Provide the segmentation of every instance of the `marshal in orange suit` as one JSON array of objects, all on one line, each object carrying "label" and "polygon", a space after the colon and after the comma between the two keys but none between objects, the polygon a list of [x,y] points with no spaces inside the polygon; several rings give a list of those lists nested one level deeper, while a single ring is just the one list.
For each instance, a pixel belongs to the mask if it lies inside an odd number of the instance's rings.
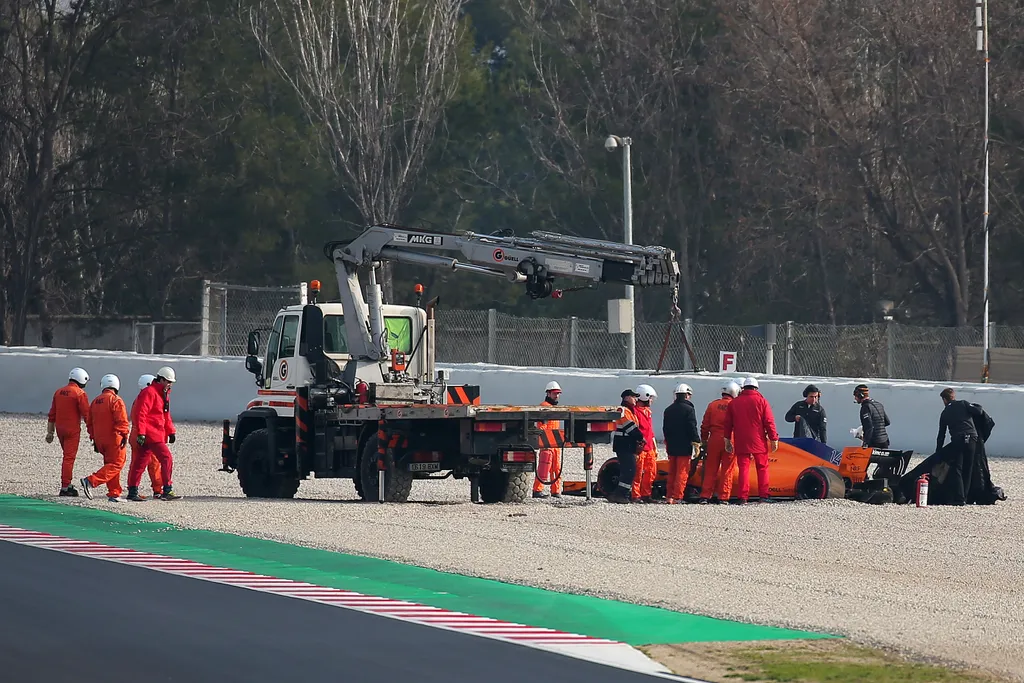
[{"label": "marshal in orange suit", "polygon": [[82,421],[89,427],[89,402],[84,388],[89,380],[89,375],[84,369],[76,367],[70,371],[68,384],[60,388],[54,393],[49,412],[46,439],[46,443],[52,443],[55,433],[61,446],[63,455],[59,496],[77,496],[78,492],[72,484],[74,463],[76,459],[80,441]]},{"label": "marshal in orange suit", "polygon": [[122,491],[120,476],[125,463],[127,442],[130,430],[125,403],[118,394],[120,386],[119,377],[109,373],[101,378],[101,392],[90,406],[90,433],[95,445],[95,449],[103,456],[103,466],[92,474],[80,480],[85,496],[92,499],[91,490],[106,483],[107,489],[107,497],[110,502],[118,502]]}]

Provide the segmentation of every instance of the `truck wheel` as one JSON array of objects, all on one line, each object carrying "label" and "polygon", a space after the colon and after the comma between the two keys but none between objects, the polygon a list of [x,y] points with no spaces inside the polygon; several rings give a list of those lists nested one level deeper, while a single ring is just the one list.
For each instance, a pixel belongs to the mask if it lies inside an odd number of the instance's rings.
[{"label": "truck wheel", "polygon": [[842,478],[837,471],[826,467],[816,466],[805,469],[797,478],[795,489],[795,496],[797,500],[810,499],[829,499],[845,497],[846,485]]},{"label": "truck wheel", "polygon": [[479,489],[481,501],[485,503],[522,503],[529,497],[535,474],[531,472],[520,472],[508,473],[495,469],[481,471],[479,478]]},{"label": "truck wheel", "polygon": [[298,490],[300,482],[296,476],[273,472],[273,465],[269,448],[269,429],[263,428],[254,431],[245,437],[239,450],[237,471],[241,488],[247,497],[266,498],[293,498]]},{"label": "truck wheel", "polygon": [[[377,465],[378,453],[378,439],[375,435],[366,441],[360,461],[361,487],[361,496],[363,500],[371,502],[378,502],[378,469]],[[385,452],[384,502],[406,502],[410,494],[413,482],[413,477],[411,472],[396,469],[392,454]]]}]

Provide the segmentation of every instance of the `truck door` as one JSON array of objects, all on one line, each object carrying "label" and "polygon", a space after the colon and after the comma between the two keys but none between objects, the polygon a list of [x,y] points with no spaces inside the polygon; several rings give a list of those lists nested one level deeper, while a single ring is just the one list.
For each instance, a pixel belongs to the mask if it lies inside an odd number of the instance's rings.
[{"label": "truck door", "polygon": [[[298,345],[299,322],[300,318],[299,313],[288,313],[278,319],[279,324],[283,319],[276,355],[271,356],[275,349],[268,349],[268,385],[264,388],[276,391],[294,391],[296,375],[300,373],[295,355]],[[271,342],[275,341],[272,333]]]},{"label": "truck door", "polygon": [[262,388],[266,390],[271,389],[276,370],[276,366],[279,356],[280,342],[284,316],[279,315],[276,319],[271,333],[268,339],[266,354],[266,358],[263,367]]}]

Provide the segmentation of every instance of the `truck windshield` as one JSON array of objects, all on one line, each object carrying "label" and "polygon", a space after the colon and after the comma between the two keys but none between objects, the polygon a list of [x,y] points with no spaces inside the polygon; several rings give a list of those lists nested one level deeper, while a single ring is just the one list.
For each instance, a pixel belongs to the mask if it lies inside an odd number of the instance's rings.
[{"label": "truck windshield", "polygon": [[[349,353],[343,315],[324,315],[324,353],[344,355]],[[412,349],[412,319],[405,316],[385,316],[385,325],[388,332],[388,340],[390,348],[395,348],[405,353],[410,353]]]},{"label": "truck windshield", "polygon": [[343,315],[326,315],[324,318],[324,352],[327,354],[347,354],[348,352],[346,335]]}]

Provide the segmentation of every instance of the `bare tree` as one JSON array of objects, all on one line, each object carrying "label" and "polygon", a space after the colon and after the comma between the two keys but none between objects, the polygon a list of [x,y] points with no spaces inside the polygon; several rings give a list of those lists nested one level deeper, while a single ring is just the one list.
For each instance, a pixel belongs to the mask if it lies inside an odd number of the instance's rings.
[{"label": "bare tree", "polygon": [[[702,278],[702,253],[707,249],[709,229],[714,220],[714,198],[722,178],[716,165],[708,86],[702,71],[706,23],[711,12],[704,0],[638,0],[628,3],[617,0],[519,0],[518,9],[526,24],[533,77],[525,98],[535,115],[532,133],[533,151],[548,170],[559,175],[590,200],[608,185],[609,156],[601,146],[608,133],[631,137],[634,141],[636,238],[641,241],[670,243],[680,255],[681,279],[680,305],[686,318],[697,313],[696,283]],[[619,239],[619,229],[611,230],[622,211],[618,194],[605,189],[606,200],[594,212],[601,237]]]},{"label": "bare tree", "polygon": [[[458,80],[458,48],[464,29],[459,13],[465,0],[426,0],[422,2],[365,0],[267,0],[272,12],[251,12],[251,27],[265,54],[296,91],[308,116],[319,126],[321,140],[343,188],[366,224],[397,221],[409,200],[446,106],[455,93]],[[281,21],[289,52],[275,46],[271,41],[277,21]],[[384,270],[384,300],[392,300],[390,272]]]},{"label": "bare tree", "polygon": [[[760,174],[786,184],[788,197],[840,198],[827,219],[828,248],[840,248],[851,231],[863,234],[858,287],[871,287],[883,298],[915,297],[947,324],[971,324],[980,292],[975,284],[980,265],[982,149],[980,59],[969,31],[970,14],[966,7],[921,5],[910,0],[865,3],[842,0],[739,0],[728,3],[724,15],[736,18],[723,40],[726,88],[732,129],[746,132],[745,142],[761,160]],[[996,102],[1021,102],[1021,66],[1007,62],[993,82]],[[804,202],[791,217],[813,225],[820,201]],[[1006,151],[995,148],[992,167],[998,175],[1008,162]],[[1020,13],[1000,19],[1013,23],[1018,37],[1023,26]]]},{"label": "bare tree", "polygon": [[0,117],[4,178],[0,185],[0,210],[4,225],[3,270],[4,282],[3,311],[5,340],[15,344],[24,344],[27,315],[34,296],[40,298],[45,312],[45,283],[39,275],[49,266],[55,240],[54,207],[61,179],[75,163],[73,151],[76,147],[74,127],[75,82],[87,77],[96,54],[114,35],[126,15],[137,4],[128,0],[8,0],[0,4]]}]

